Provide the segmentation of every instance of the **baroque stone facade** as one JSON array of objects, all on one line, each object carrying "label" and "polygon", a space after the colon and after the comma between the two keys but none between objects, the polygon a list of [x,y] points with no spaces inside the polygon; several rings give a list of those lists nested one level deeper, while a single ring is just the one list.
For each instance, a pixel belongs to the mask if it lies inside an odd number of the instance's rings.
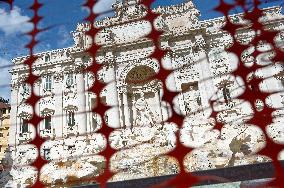
[{"label": "baroque stone facade", "polygon": [[[113,177],[112,181],[170,174],[178,172],[176,160],[163,155],[175,147],[175,124],[163,124],[172,114],[169,104],[161,100],[163,94],[162,85],[157,79],[134,85],[132,81],[144,80],[159,71],[158,61],[147,57],[154,51],[153,43],[145,37],[151,30],[150,22],[141,19],[146,13],[146,9],[133,0],[126,5],[119,3],[113,5],[117,15],[94,23],[102,28],[95,40],[102,47],[96,58],[96,62],[105,64],[98,75],[98,79],[109,84],[102,92],[102,97],[98,99],[95,95],[86,91],[95,80],[94,75],[81,71],[93,61],[85,51],[93,40],[84,34],[89,28],[88,24],[79,24],[74,32],[74,46],[67,48],[44,52],[37,54],[38,58],[33,67],[33,73],[40,76],[40,80],[33,86],[22,84],[29,70],[22,63],[27,57],[13,58],[14,67],[11,71],[12,76],[11,113],[11,125],[9,143],[15,167],[11,172],[14,178],[10,185],[18,184],[23,187],[33,182],[36,173],[32,167],[27,166],[37,157],[38,153],[34,146],[27,144],[33,137],[36,132],[26,122],[35,112],[45,118],[40,126],[40,135],[51,139],[45,142],[39,154],[51,162],[42,169],[41,178],[46,184],[58,184],[93,176],[100,173],[104,165],[103,156],[95,155],[105,147],[105,138],[96,132],[100,127],[102,117],[91,112],[91,108],[97,104],[96,100],[101,100],[113,108],[107,112],[105,119],[110,126],[117,128],[111,135],[111,146],[119,150],[113,157],[111,168],[119,173]],[[168,68],[177,70],[167,79],[168,89],[181,92],[175,99],[174,110],[186,116],[181,135],[184,144],[195,149],[185,160],[188,171],[222,167],[268,160],[264,157],[253,155],[264,146],[263,133],[257,127],[246,125],[245,122],[252,113],[250,105],[234,98],[242,92],[242,81],[229,73],[237,67],[237,58],[224,50],[232,44],[232,36],[220,29],[225,22],[224,18],[201,21],[199,19],[200,13],[191,1],[182,4],[166,7],[159,7],[154,10],[162,14],[154,25],[159,29],[165,31],[160,40],[160,48],[171,50],[163,59],[162,65]],[[280,31],[284,28],[281,7],[265,8],[262,22],[266,24],[267,29]],[[278,75],[262,83],[263,90],[283,89],[282,67],[275,65],[268,70],[258,71],[259,76],[263,77],[267,74]],[[243,18],[243,13],[230,16],[232,22],[245,25],[236,35],[241,42],[248,43],[255,34],[247,28],[248,23]],[[219,99],[215,107],[220,111],[218,119],[225,124],[221,132],[213,129],[215,121],[209,118],[211,112],[209,101],[213,99]],[[30,95],[31,87],[42,97],[34,112],[25,103],[25,99]],[[251,55],[254,49],[250,47],[241,59],[248,65],[252,62]],[[280,115],[275,117],[275,125],[271,125],[271,132],[280,129],[279,125],[282,120]],[[283,95],[279,94],[271,101],[271,105],[277,106],[279,100],[283,101]],[[259,46],[266,58],[271,54],[264,53],[271,48],[264,43]],[[274,138],[283,142],[283,136],[278,132]],[[281,32],[276,40],[282,42],[284,36]],[[259,101],[259,109],[263,105],[263,101]],[[261,56],[257,61],[264,64]],[[279,109],[278,114],[283,114],[283,110]]]}]

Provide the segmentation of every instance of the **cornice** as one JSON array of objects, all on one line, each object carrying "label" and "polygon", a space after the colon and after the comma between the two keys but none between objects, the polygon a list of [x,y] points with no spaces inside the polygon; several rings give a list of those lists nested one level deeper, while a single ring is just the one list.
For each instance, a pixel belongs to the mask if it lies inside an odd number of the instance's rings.
[{"label": "cornice", "polygon": [[[71,52],[71,53],[75,50],[77,49],[73,47],[69,47],[67,48],[57,49],[49,51],[42,52],[34,54],[34,56],[39,57],[37,58],[42,58],[46,55],[52,55],[57,54],[63,52]],[[13,58],[12,61],[14,64],[20,64],[24,61],[28,59],[31,56],[29,55],[25,56],[24,56]]]},{"label": "cornice", "polygon": [[[199,24],[194,27],[180,33],[165,33],[161,36],[160,45],[164,42],[174,42],[189,39],[194,39],[194,35],[202,35],[205,39],[206,42],[220,36],[222,37],[226,32],[221,30],[220,26],[224,23],[225,17],[219,17],[221,18],[210,19],[212,20],[199,21]],[[33,71],[49,68],[53,66],[59,65],[63,66],[74,61],[74,57],[77,57],[86,54],[85,49],[74,46],[72,47],[43,52],[35,54],[40,60],[37,60],[34,65]],[[108,52],[111,47],[117,52],[129,51],[130,49],[144,47],[151,47],[151,41],[145,38],[143,38],[134,42],[111,45],[106,45],[101,48],[99,53],[98,53],[97,57],[103,53]],[[273,19],[264,20],[264,24],[268,27],[270,27],[274,24],[280,23],[284,22],[284,17],[281,13],[281,7],[277,6],[263,9],[266,15],[279,15],[279,18]],[[180,5],[171,6],[167,7],[159,7],[152,10],[161,13],[171,12],[171,11],[180,9],[181,12],[186,10],[195,8],[191,1]],[[24,56],[15,58],[11,61],[16,65],[10,72],[12,74],[19,72],[25,73],[27,71],[27,67],[22,64],[29,56]],[[232,21],[236,23],[245,15],[242,13],[238,14],[232,15],[229,16]],[[88,28],[88,24],[78,24],[76,32],[85,32]],[[44,57],[48,55],[52,57],[58,56],[59,58],[44,62]],[[249,26],[248,24],[239,30],[244,32]],[[65,59],[60,57],[62,57],[62,54],[65,54]],[[214,28],[212,32],[208,30],[211,28]],[[107,19],[104,20],[111,20],[111,18]],[[217,27],[215,27],[219,24],[222,24]],[[67,52],[70,57],[67,57]],[[110,24],[105,26],[111,26]],[[41,63],[42,60],[44,63]]]},{"label": "cornice", "polygon": [[[226,18],[224,15],[223,17],[219,17],[202,21],[200,21],[201,26],[203,26],[207,28],[212,27],[212,25],[220,23],[224,23],[224,22]],[[282,15],[281,13],[282,7],[280,6],[275,6],[271,7],[260,9],[263,10],[265,15],[264,17],[272,13],[276,13],[278,15]],[[239,13],[237,14],[233,14],[228,16],[230,21],[232,21],[232,23],[239,23],[240,19],[243,21],[245,20],[243,18],[245,14],[243,13]],[[270,20],[266,20],[269,21],[274,20],[272,19]]]},{"label": "cornice", "polygon": [[[183,3],[181,3],[176,5],[168,6],[158,6],[158,7],[153,9],[153,13],[154,12],[162,14],[170,14],[181,13],[185,12],[190,9],[195,9],[197,10],[194,4],[190,1]],[[198,10],[199,14],[201,13]]]}]

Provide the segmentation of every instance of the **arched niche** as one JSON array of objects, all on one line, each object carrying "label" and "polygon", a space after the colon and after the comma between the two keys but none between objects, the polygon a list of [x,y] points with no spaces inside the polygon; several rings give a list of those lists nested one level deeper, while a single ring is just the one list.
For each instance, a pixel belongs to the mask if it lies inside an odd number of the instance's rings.
[{"label": "arched niche", "polygon": [[143,85],[147,83],[152,80],[154,75],[156,74],[154,70],[150,67],[145,65],[140,65],[138,66],[133,68],[127,73],[125,81],[127,84],[136,85]]},{"label": "arched niche", "polygon": [[120,94],[120,112],[122,127],[132,126],[152,126],[157,123],[161,121],[161,109],[160,105],[161,101],[160,96],[160,91],[161,85],[158,80],[154,78],[156,71],[151,67],[147,65],[141,65],[133,67],[127,73],[125,77],[126,91]]},{"label": "arched niche", "polygon": [[134,72],[140,69],[140,70],[145,68],[146,69],[152,69],[150,72],[154,71],[156,75],[159,72],[160,66],[158,61],[154,59],[142,59],[139,61],[132,61],[128,63],[129,64],[125,66],[119,75],[118,79],[119,83],[120,86],[129,84],[125,81],[128,79],[126,78],[130,76],[131,72],[133,73]]}]

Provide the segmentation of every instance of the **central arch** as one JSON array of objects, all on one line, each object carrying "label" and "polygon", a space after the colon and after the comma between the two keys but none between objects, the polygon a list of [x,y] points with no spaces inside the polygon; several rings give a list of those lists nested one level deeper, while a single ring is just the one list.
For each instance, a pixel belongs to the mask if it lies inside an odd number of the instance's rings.
[{"label": "central arch", "polygon": [[145,65],[140,65],[133,68],[127,73],[125,82],[128,84],[143,85],[151,81],[151,77],[153,80],[153,76],[156,74],[153,68],[150,67]]},{"label": "central arch", "polygon": [[[122,113],[122,121],[126,128],[126,124],[130,125],[131,127],[136,126],[144,126],[142,125],[148,126],[148,125],[152,126],[156,123],[161,120],[161,115],[160,102],[160,91],[159,82],[153,77],[156,73],[154,69],[146,65],[138,65],[129,70],[125,77],[126,91],[125,95],[126,95],[127,104],[124,103],[121,109]],[[128,114],[127,116],[124,114]]]}]

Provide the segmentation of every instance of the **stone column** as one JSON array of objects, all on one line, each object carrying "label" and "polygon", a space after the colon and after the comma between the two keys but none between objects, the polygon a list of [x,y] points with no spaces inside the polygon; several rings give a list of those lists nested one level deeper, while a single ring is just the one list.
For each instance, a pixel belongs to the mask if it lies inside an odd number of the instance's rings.
[{"label": "stone column", "polygon": [[[76,76],[77,94],[77,98],[78,104],[76,105],[78,108],[77,114],[75,117],[75,122],[78,122],[78,131],[80,135],[82,134],[86,134],[87,132],[87,117],[86,98],[86,94],[85,77],[85,73],[81,72],[78,72]],[[81,58],[76,58],[75,62],[77,66],[78,65],[82,65],[83,62],[82,62]]]},{"label": "stone column", "polygon": [[[32,86],[36,95],[40,96],[41,81],[39,80],[35,82],[33,86]],[[29,126],[29,131],[32,132],[31,136],[34,132],[38,132],[40,135],[40,130],[42,130],[42,127],[43,123],[41,122],[37,125],[35,125],[37,126],[33,128],[33,126]],[[34,113],[38,115],[39,116],[41,116],[40,105],[40,101],[42,100],[39,100],[34,109]]]},{"label": "stone column", "polygon": [[126,127],[125,116],[125,104],[123,100],[123,93],[120,92],[118,95],[119,95],[119,106],[120,118],[121,116],[120,121],[121,119],[120,124],[121,124],[120,127],[122,128]]},{"label": "stone column", "polygon": [[160,115],[161,115],[160,119],[160,123],[163,123],[165,118],[163,116],[162,107],[162,103],[160,91],[160,87],[157,88],[158,99],[159,105],[158,103],[159,111]]},{"label": "stone column", "polygon": [[130,118],[129,120],[130,115],[129,111],[131,107],[130,105],[129,107],[127,96],[127,91],[125,91],[122,95],[123,97],[124,111],[125,127],[130,127],[131,125]]},{"label": "stone column", "polygon": [[[202,50],[199,53],[199,61],[198,65],[197,70],[200,70],[199,75],[200,73],[200,80],[201,80],[205,79],[207,81],[198,82],[199,86],[199,93],[201,98],[202,110],[204,110],[204,111],[204,115],[206,110],[207,112],[207,113],[211,113],[208,108],[209,104],[208,102],[213,94],[214,94],[214,90],[215,92],[213,81],[214,77],[213,76],[213,74],[210,69],[210,64],[206,51]],[[209,78],[210,76],[212,79],[207,79],[205,78]],[[204,109],[207,109],[209,110],[207,110]]]},{"label": "stone column", "polygon": [[18,144],[17,137],[18,139],[18,135],[17,129],[18,131],[19,125],[17,123],[18,99],[18,86],[13,85],[12,87],[11,94],[11,105],[10,120],[9,137],[8,142],[9,140],[9,148],[10,146],[12,151],[14,149],[16,144]]},{"label": "stone column", "polygon": [[132,98],[129,93],[126,93],[126,98],[128,106],[127,107],[129,111],[129,116],[127,116],[127,120],[128,119],[130,123],[129,122],[130,127],[132,127],[134,122],[133,115],[133,107]]},{"label": "stone column", "polygon": [[56,131],[52,133],[54,133],[56,137],[63,137],[63,133],[62,129],[64,125],[63,124],[63,119],[65,115],[63,111],[63,96],[64,82],[63,84],[64,79],[63,74],[59,73],[58,73],[53,77],[55,78],[54,85],[54,92],[55,96],[54,97],[55,111],[54,116],[52,119],[52,132],[53,130]]},{"label": "stone column", "polygon": [[135,126],[135,122],[137,117],[137,112],[136,105],[137,97],[137,93],[133,92],[133,96],[131,100],[131,102],[132,106],[131,104],[132,115],[130,115],[130,118],[132,122],[132,127]]}]

